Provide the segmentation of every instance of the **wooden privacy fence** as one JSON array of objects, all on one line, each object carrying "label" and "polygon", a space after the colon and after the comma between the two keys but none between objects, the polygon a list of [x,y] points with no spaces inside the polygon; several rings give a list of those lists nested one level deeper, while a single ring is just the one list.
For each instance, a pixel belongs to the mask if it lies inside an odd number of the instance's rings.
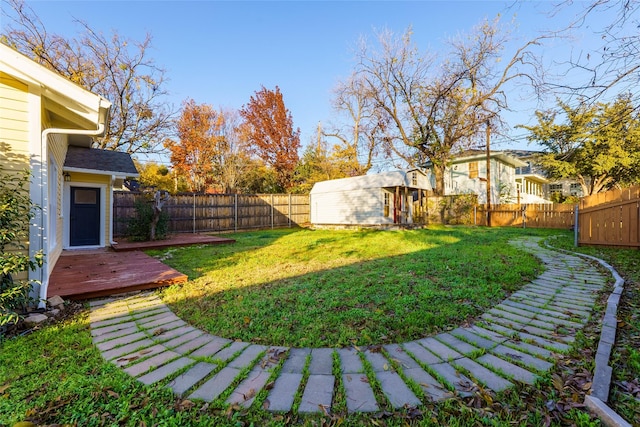
[{"label": "wooden privacy fence", "polygon": [[[490,213],[491,226],[501,226],[540,228],[569,229],[573,228],[575,223],[575,206],[564,204],[503,204],[492,206]],[[474,224],[485,226],[487,225],[487,212],[486,205],[477,205],[473,215],[475,219]]]},{"label": "wooden privacy fence", "polygon": [[[309,195],[281,194],[263,195],[221,194],[182,194],[173,196],[162,208],[169,216],[169,233],[178,233],[215,232],[288,227],[309,222]],[[114,224],[114,237],[125,237],[128,220],[136,215],[135,204],[136,200],[144,200],[145,195],[141,193],[125,192],[114,192],[113,202]]]},{"label": "wooden privacy fence", "polygon": [[640,249],[640,185],[622,190],[612,190],[583,198],[580,202],[578,225],[578,244],[635,247]]}]

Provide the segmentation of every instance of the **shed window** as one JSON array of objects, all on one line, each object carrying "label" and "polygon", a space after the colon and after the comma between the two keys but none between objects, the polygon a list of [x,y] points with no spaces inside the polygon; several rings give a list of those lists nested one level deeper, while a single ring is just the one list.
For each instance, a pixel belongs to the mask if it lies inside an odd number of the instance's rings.
[{"label": "shed window", "polygon": [[469,165],[469,178],[471,179],[478,178],[478,163],[477,161],[475,162],[470,162]]},{"label": "shed window", "polygon": [[390,213],[390,194],[387,192],[385,192],[384,195],[384,204],[383,209],[384,213],[384,217],[389,217]]},{"label": "shed window", "polygon": [[417,173],[415,170],[413,173],[412,171],[412,186],[417,186],[418,182]]}]

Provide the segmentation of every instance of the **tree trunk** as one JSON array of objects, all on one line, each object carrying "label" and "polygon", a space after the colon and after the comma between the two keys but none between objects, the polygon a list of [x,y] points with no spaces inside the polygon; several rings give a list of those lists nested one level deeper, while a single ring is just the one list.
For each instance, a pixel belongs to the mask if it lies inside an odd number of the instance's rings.
[{"label": "tree trunk", "polygon": [[155,194],[152,206],[153,214],[150,226],[150,240],[153,241],[156,239],[156,231],[158,222],[159,222],[162,211],[162,208],[164,204],[170,197],[168,193],[163,191],[158,190]]},{"label": "tree trunk", "polygon": [[[438,196],[445,197],[445,184],[444,180],[445,170],[445,166],[441,165],[433,164],[433,171],[435,180],[435,184],[434,193]],[[439,210],[440,222],[444,225],[446,222],[446,214],[445,216],[446,208],[446,203],[439,203]]]}]

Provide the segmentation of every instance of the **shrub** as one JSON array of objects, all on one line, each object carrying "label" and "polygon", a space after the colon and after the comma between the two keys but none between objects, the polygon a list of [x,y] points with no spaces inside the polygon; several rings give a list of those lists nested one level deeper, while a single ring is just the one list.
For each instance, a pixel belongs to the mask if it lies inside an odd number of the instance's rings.
[{"label": "shrub", "polygon": [[14,278],[26,272],[34,270],[43,265],[44,256],[41,250],[31,258],[23,242],[29,240],[29,221],[33,218],[36,207],[31,200],[27,188],[30,177],[28,170],[21,173],[6,173],[0,168],[0,326],[18,322],[20,317],[19,312],[24,312],[33,299],[29,296],[34,282],[27,280],[18,280]]},{"label": "shrub", "polygon": [[[153,206],[152,208],[153,199],[152,195],[143,194],[142,197],[136,199],[134,204],[135,212],[135,216],[129,219],[127,230],[127,237],[133,241],[147,241],[151,239],[151,225],[153,218]],[[168,231],[168,223],[169,217],[166,212],[161,212],[159,220],[156,227],[156,239],[162,239],[166,238]]]}]

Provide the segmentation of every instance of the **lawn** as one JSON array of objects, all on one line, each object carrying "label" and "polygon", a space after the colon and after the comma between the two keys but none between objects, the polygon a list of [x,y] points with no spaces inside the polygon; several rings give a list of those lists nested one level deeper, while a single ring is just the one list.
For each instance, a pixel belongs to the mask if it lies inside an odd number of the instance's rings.
[{"label": "lawn", "polygon": [[[579,407],[585,393],[571,379],[591,370],[599,332],[597,320],[587,325],[568,354],[558,359],[556,366],[534,386],[519,386],[501,393],[481,392],[466,400],[455,398],[442,403],[422,405],[419,409],[386,410],[376,414],[350,414],[339,410],[327,416],[318,415],[272,414],[258,407],[247,410],[226,406],[222,400],[207,404],[176,398],[162,383],[145,386],[102,358],[92,343],[86,309],[63,322],[43,328],[32,333],[0,342],[0,427],[27,419],[39,425],[62,424],[85,426],[152,426],[283,426],[288,425],[321,426],[510,426],[551,425],[593,426],[600,425]],[[276,231],[237,234],[238,242],[234,246],[172,250],[172,262],[181,264],[192,280],[187,286],[169,289],[164,297],[180,307],[179,295],[183,292],[188,303],[194,304],[195,292],[207,296],[225,295],[220,301],[245,302],[245,293],[254,290],[269,299],[264,291],[305,281],[312,282],[321,296],[323,280],[356,282],[349,272],[372,273],[371,299],[377,286],[374,277],[384,270],[394,270],[383,278],[403,288],[402,278],[417,282],[425,279],[460,295],[460,307],[486,303],[520,286],[516,278],[524,279],[537,268],[529,257],[522,258],[505,242],[522,234],[551,235],[559,232],[507,229],[438,228],[418,232],[360,233],[309,232],[298,230]],[[250,260],[255,264],[245,264],[244,280],[252,283],[233,289],[224,288],[210,293],[212,270],[225,270],[228,278],[233,266]],[[491,282],[493,288],[481,297],[462,292],[465,283],[471,284],[477,293],[482,282]],[[273,272],[261,274],[263,283],[255,282],[260,258],[276,263]],[[456,324],[455,315],[442,317],[442,323],[433,322],[430,330],[445,329]],[[497,271],[502,276],[513,276],[513,283],[497,284],[493,276]],[[385,259],[377,247],[400,251]],[[637,316],[638,292],[634,306],[625,306],[630,316]],[[334,408],[345,408],[344,397],[338,392]],[[572,239],[568,232],[556,242],[568,246]],[[624,265],[635,270],[635,277],[640,277],[636,261]],[[292,250],[294,236],[305,244]],[[358,255],[348,246],[361,242]],[[335,239],[336,235],[350,236],[351,242]],[[370,326],[372,338],[382,330]],[[470,312],[458,318],[460,323],[470,316]],[[217,318],[227,313],[215,308]],[[200,263],[195,254],[202,254],[205,262]],[[345,296],[343,301],[356,301],[355,297]],[[289,266],[280,261],[286,253]],[[428,307],[430,312],[440,309],[438,305]],[[335,262],[328,254],[328,247],[334,253]],[[478,262],[484,263],[482,268],[472,265]],[[628,352],[633,350],[629,341]]]},{"label": "lawn", "polygon": [[264,344],[298,347],[338,347],[408,341],[462,324],[500,301],[539,273],[539,262],[531,255],[513,248],[507,241],[523,231],[506,229],[498,230],[441,227],[423,230],[381,231],[274,230],[231,235],[238,242],[232,245],[182,248],[152,253],[174,268],[189,275],[188,284],[166,288],[163,292],[164,299],[178,315],[191,324],[218,336]]}]

